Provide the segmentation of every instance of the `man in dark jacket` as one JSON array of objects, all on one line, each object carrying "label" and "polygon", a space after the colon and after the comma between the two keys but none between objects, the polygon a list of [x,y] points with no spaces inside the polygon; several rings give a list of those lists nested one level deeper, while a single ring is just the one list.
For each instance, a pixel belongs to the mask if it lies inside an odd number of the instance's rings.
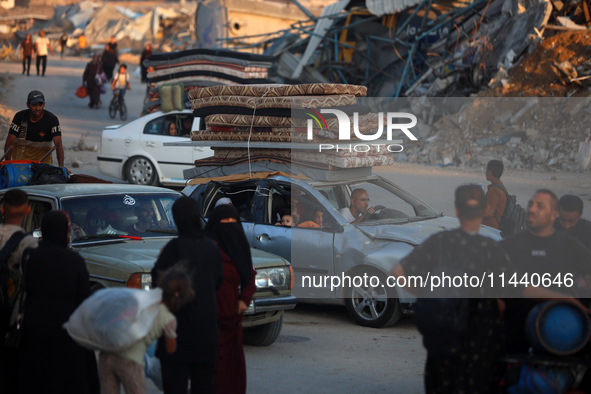
[{"label": "man in dark jacket", "polygon": [[118,54],[117,44],[115,41],[115,37],[111,36],[110,40],[107,44],[102,54],[102,61],[103,69],[109,81],[113,78],[113,72],[116,64],[119,63]]}]

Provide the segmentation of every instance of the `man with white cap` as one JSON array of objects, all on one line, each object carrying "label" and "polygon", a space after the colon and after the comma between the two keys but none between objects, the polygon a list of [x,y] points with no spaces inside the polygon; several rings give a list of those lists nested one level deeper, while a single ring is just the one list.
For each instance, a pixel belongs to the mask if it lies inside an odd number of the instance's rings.
[{"label": "man with white cap", "polygon": [[[55,146],[59,166],[64,167],[64,154],[62,142],[61,130],[58,118],[52,113],[44,109],[45,103],[45,99],[43,93],[37,90],[33,90],[28,94],[27,105],[28,109],[16,113],[9,128],[9,133],[6,139],[4,150],[6,154],[5,160],[39,160],[43,159],[43,163],[52,164],[51,149]],[[11,152],[6,152],[11,148]]]}]

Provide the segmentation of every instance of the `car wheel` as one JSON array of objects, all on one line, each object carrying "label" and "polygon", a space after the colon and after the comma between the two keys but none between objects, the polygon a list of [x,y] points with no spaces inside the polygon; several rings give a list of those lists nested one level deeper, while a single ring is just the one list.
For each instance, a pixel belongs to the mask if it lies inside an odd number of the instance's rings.
[{"label": "car wheel", "polygon": [[154,166],[151,161],[144,157],[137,156],[130,158],[125,167],[125,173],[127,181],[132,184],[149,185],[156,185],[156,170]]},{"label": "car wheel", "polygon": [[259,346],[268,346],[275,342],[281,331],[283,323],[284,312],[282,311],[279,319],[273,322],[253,327],[243,328],[243,343],[248,345]]},{"label": "car wheel", "polygon": [[[345,304],[350,315],[359,325],[368,327],[379,328],[391,326],[398,322],[402,315],[402,310],[398,299],[395,290],[385,286],[386,281],[384,275],[375,271],[367,273],[368,283],[362,283],[362,286],[356,286],[346,289]],[[377,287],[371,286],[369,279],[372,276],[378,276],[380,284]]]}]

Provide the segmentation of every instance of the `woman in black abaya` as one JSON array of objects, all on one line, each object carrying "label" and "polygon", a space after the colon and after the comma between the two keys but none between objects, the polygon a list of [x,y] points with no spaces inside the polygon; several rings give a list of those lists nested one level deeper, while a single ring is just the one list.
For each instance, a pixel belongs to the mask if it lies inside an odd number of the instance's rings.
[{"label": "woman in black abaya", "polygon": [[98,378],[94,354],[75,343],[62,326],[74,311],[90,293],[89,275],[82,257],[68,248],[70,236],[70,222],[66,211],[50,211],[43,216],[41,224],[42,239],[37,249],[31,249],[28,259],[24,259],[27,297],[25,303],[23,330],[19,352],[19,393],[69,393],[73,394],[98,393]]},{"label": "woman in black abaya", "polygon": [[256,291],[256,286],[254,281],[256,273],[253,268],[249,244],[245,235],[238,212],[233,206],[224,204],[217,207],[214,211],[205,228],[206,235],[215,240],[222,253],[223,261],[223,283],[217,294],[218,350],[218,354],[215,377],[216,393],[246,393],[246,369],[242,338],[242,324],[243,314],[247,309]]}]

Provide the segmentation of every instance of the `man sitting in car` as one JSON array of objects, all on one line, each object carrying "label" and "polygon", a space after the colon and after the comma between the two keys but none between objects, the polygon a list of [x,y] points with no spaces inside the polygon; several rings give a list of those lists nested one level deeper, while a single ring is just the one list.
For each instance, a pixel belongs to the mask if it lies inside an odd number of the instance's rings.
[{"label": "man sitting in car", "polygon": [[129,235],[136,236],[141,236],[145,234],[149,229],[158,228],[163,228],[167,227],[167,220],[162,220],[158,222],[155,217],[155,211],[150,201],[143,201],[137,205],[134,211],[138,219],[138,222],[126,228],[125,230]]},{"label": "man sitting in car", "polygon": [[368,193],[365,189],[358,188],[354,190],[351,195],[351,206],[343,208],[339,211],[343,216],[349,223],[358,223],[364,220],[367,214],[375,214],[375,207],[369,207],[369,203],[370,201]]}]

